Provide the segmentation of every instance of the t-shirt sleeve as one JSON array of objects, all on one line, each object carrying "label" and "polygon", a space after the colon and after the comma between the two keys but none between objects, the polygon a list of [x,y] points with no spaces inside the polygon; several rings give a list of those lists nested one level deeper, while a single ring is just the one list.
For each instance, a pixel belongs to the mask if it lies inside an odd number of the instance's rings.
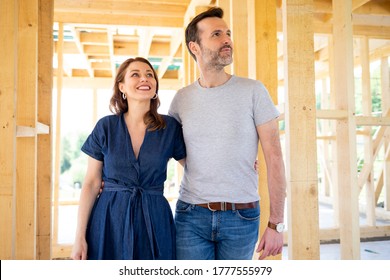
[{"label": "t-shirt sleeve", "polygon": [[179,113],[179,101],[180,95],[179,97],[179,92],[177,92],[171,102],[170,107],[168,111],[168,115],[174,118],[175,119],[180,123],[181,123],[181,121]]},{"label": "t-shirt sleeve", "polygon": [[268,91],[262,83],[259,82],[255,84],[253,95],[254,103],[253,101],[254,109],[253,107],[254,113],[254,117],[255,125],[258,126],[266,123],[280,116],[280,114],[273,102],[270,96]]},{"label": "t-shirt sleeve", "polygon": [[175,129],[174,142],[174,146],[173,153],[172,157],[176,160],[180,160],[186,157],[186,149],[183,134],[182,127],[175,119],[174,121]]},{"label": "t-shirt sleeve", "polygon": [[100,120],[98,122],[91,133],[87,138],[83,145],[82,144],[81,150],[88,155],[99,161],[103,161],[104,157],[103,152],[103,148],[105,143],[106,135],[104,128],[103,122],[104,121]]}]

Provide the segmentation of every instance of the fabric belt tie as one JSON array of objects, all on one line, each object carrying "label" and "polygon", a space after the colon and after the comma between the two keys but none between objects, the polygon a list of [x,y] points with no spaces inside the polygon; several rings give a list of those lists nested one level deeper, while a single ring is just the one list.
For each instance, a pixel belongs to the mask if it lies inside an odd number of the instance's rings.
[{"label": "fabric belt tie", "polygon": [[[134,244],[134,233],[133,224],[137,224],[134,220],[134,204],[133,202],[136,197],[140,197],[141,199],[142,211],[144,220],[146,227],[147,233],[151,248],[152,252],[153,259],[156,259],[160,254],[157,242],[154,242],[155,238],[155,234],[154,234],[150,216],[149,209],[150,200],[146,194],[153,195],[163,195],[163,185],[153,186],[147,187],[151,189],[145,189],[139,186],[129,186],[123,185],[107,182],[105,181],[103,191],[116,191],[131,192],[130,202],[126,210],[126,218],[130,220],[129,224],[131,228],[124,228],[130,232],[130,236],[124,236],[124,238],[129,238],[129,244]],[[129,257],[133,258],[133,247],[131,248],[125,248]]]},{"label": "fabric belt tie", "polygon": [[218,211],[237,210],[248,209],[253,208],[257,208],[259,204],[258,203],[260,202],[256,201],[255,202],[243,203],[239,203],[219,202],[212,202],[200,204],[195,204],[198,206],[209,209],[211,211]]}]

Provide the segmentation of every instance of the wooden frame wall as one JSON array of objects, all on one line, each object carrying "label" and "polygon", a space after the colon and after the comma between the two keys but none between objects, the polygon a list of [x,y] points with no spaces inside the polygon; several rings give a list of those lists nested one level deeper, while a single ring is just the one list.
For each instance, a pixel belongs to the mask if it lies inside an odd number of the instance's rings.
[{"label": "wooden frame wall", "polygon": [[1,186],[0,191],[1,211],[0,226],[2,235],[0,259],[51,259],[50,239],[51,223],[51,144],[49,128],[51,116],[52,42],[53,2],[34,0],[3,0],[1,4],[1,26],[0,35],[5,46],[1,53],[1,57],[5,64],[2,68],[0,77],[1,119],[1,155],[0,159],[1,167],[0,176]]},{"label": "wooden frame wall", "polygon": [[[288,181],[288,230],[284,235],[289,247],[289,259],[319,259],[319,240],[340,239],[342,259],[360,259],[360,238],[390,236],[390,226],[375,226],[375,219],[378,214],[376,204],[380,192],[386,188],[385,211],[390,211],[390,152],[387,127],[390,123],[390,102],[388,53],[368,54],[370,35],[357,28],[361,39],[361,64],[363,68],[363,83],[364,99],[368,102],[370,98],[368,64],[374,58],[381,60],[382,109],[383,117],[372,117],[368,105],[363,116],[355,116],[353,73],[356,62],[352,56],[355,37],[350,15],[358,5],[355,1],[333,1],[333,30],[327,30],[329,39],[328,47],[330,88],[325,87],[325,77],[316,77],[313,67],[313,29],[316,25],[311,17],[314,0],[275,1],[271,0],[247,0],[239,6],[232,0],[218,0],[217,4],[223,8],[233,30],[235,45],[234,63],[228,71],[235,74],[259,79],[265,84],[276,104],[278,87],[277,66],[277,31],[283,31],[286,102],[281,108],[286,124],[286,162]],[[0,40],[5,45],[0,57],[4,66],[0,71],[0,208],[2,214],[0,220],[0,259],[52,259],[51,249],[56,243],[51,234],[52,144],[51,96],[52,82],[52,29],[54,0],[2,0],[0,4]],[[330,229],[318,229],[318,196],[317,173],[317,133],[315,123],[319,120],[331,120],[328,129],[333,134],[329,137],[334,154],[323,156],[328,176],[326,195],[332,195],[335,218],[335,227]],[[372,126],[381,126],[377,134],[366,139],[366,157],[362,172],[357,177],[356,160],[356,138],[358,125],[366,126],[366,136]],[[317,78],[324,80],[324,90],[331,92],[327,107],[315,110],[314,82]],[[198,76],[196,65],[184,46],[184,84],[192,83]],[[367,209],[368,225],[358,225],[359,210],[358,195],[364,187],[367,194]],[[372,166],[378,152],[382,146],[385,152],[385,164],[378,180],[373,184]],[[259,182],[262,203],[261,232],[268,219],[266,181],[262,175]],[[192,0],[185,17],[185,23],[196,14],[208,7],[213,2],[208,0]],[[283,25],[277,30],[277,8],[282,8]],[[64,85],[60,69],[56,86],[59,93]],[[327,163],[327,157],[338,158],[333,167]],[[265,167],[261,166],[260,173],[265,174]],[[61,129],[57,118],[57,132]],[[58,154],[58,140],[55,146]]]}]

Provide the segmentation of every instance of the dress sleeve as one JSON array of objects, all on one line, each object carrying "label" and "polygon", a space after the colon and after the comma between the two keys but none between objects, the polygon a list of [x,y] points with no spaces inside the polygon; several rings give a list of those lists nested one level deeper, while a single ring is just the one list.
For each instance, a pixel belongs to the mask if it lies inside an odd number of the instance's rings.
[{"label": "dress sleeve", "polygon": [[102,120],[99,120],[95,127],[91,133],[87,138],[81,149],[83,152],[97,160],[102,161],[103,161],[104,157],[103,152],[103,148],[105,144],[106,140],[106,135],[104,127],[104,124]]},{"label": "dress sleeve", "polygon": [[176,160],[180,160],[186,157],[186,149],[183,134],[182,127],[175,119],[174,121],[175,131],[174,140],[174,144],[173,153],[172,157]]}]

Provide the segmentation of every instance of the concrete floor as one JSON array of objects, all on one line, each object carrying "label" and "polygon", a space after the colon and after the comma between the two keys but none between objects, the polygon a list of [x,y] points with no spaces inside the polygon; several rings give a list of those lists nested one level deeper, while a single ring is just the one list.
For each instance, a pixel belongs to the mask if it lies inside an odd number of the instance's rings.
[{"label": "concrete floor", "polygon": [[[76,226],[77,214],[77,206],[61,206],[59,213],[59,243],[66,244],[72,244],[74,239],[74,234]],[[386,239],[388,240],[361,242],[361,260],[390,260],[390,238]],[[319,218],[320,228],[328,228],[333,227],[334,223],[333,210],[328,204],[320,203],[319,206]],[[340,260],[340,244],[320,244],[320,260]],[[390,220],[381,220],[379,219],[375,222],[379,225],[390,225]],[[288,247],[283,248],[282,259],[284,260],[288,260]],[[361,226],[365,224],[365,216],[361,214],[360,221]],[[175,203],[171,202],[173,208]],[[288,217],[286,213],[284,217]]]},{"label": "concrete floor", "polygon": [[[361,254],[360,259],[363,260],[390,260],[390,237],[383,240],[367,241],[363,241],[360,243],[361,247],[360,254]],[[329,228],[333,227],[334,223],[333,208],[329,205],[325,203],[319,203],[319,220],[320,228]],[[340,260],[340,244],[320,244],[320,260]],[[390,225],[390,220],[384,219],[377,219],[376,222],[377,226],[384,225]],[[284,260],[288,260],[288,247],[283,248],[282,259]],[[366,219],[364,215],[360,215],[360,225],[366,224]]]},{"label": "concrete floor", "polygon": [[[390,240],[384,240],[382,241],[377,241],[361,242],[360,259],[363,260],[390,260]],[[340,244],[320,244],[320,260],[340,260]],[[282,255],[282,260],[288,260],[288,248],[284,247]]]}]

